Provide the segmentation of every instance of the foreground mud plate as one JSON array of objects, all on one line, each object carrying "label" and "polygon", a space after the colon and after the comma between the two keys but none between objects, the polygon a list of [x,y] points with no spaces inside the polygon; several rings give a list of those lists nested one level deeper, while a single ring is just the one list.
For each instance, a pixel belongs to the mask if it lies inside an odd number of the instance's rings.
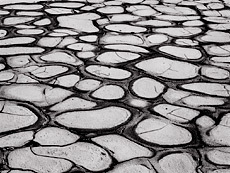
[{"label": "foreground mud plate", "polygon": [[0,173],[230,173],[230,35],[230,0],[0,0],[0,147]]}]

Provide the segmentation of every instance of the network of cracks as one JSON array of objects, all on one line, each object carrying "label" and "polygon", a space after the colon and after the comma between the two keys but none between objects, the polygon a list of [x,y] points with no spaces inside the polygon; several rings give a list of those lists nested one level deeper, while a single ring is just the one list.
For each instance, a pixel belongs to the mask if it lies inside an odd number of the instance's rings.
[{"label": "network of cracks", "polygon": [[99,0],[74,0],[56,1],[34,0],[0,0],[0,23],[0,142],[0,173],[54,173],[97,172],[120,173],[230,173],[230,106],[229,102],[230,92],[230,0],[113,0],[109,1]]}]

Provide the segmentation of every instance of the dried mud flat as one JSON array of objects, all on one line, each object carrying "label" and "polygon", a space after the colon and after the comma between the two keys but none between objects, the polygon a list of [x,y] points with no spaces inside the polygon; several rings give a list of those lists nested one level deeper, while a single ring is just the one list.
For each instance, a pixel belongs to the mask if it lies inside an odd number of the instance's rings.
[{"label": "dried mud flat", "polygon": [[0,158],[0,173],[87,173],[92,172],[115,173],[230,173],[230,168],[230,58],[230,0],[65,0],[61,1],[31,0],[0,0]]}]

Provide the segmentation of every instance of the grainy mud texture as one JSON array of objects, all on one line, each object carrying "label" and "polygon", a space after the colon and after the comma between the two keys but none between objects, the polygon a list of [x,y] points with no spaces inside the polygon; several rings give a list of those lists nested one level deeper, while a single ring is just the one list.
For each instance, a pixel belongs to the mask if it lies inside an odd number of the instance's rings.
[{"label": "grainy mud texture", "polygon": [[230,26],[230,0],[49,0],[0,0],[0,173],[163,173],[230,173]]}]

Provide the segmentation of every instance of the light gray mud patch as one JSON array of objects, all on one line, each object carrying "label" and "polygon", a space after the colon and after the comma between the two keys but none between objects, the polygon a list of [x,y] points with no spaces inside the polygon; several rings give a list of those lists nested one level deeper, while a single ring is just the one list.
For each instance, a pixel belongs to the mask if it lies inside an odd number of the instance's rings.
[{"label": "light gray mud patch", "polygon": [[74,173],[78,172],[139,173],[228,173],[230,169],[230,140],[229,136],[230,130],[230,99],[230,33],[230,0],[198,0],[194,1],[180,0],[61,0],[0,0],[0,6],[0,166],[0,173]]}]

